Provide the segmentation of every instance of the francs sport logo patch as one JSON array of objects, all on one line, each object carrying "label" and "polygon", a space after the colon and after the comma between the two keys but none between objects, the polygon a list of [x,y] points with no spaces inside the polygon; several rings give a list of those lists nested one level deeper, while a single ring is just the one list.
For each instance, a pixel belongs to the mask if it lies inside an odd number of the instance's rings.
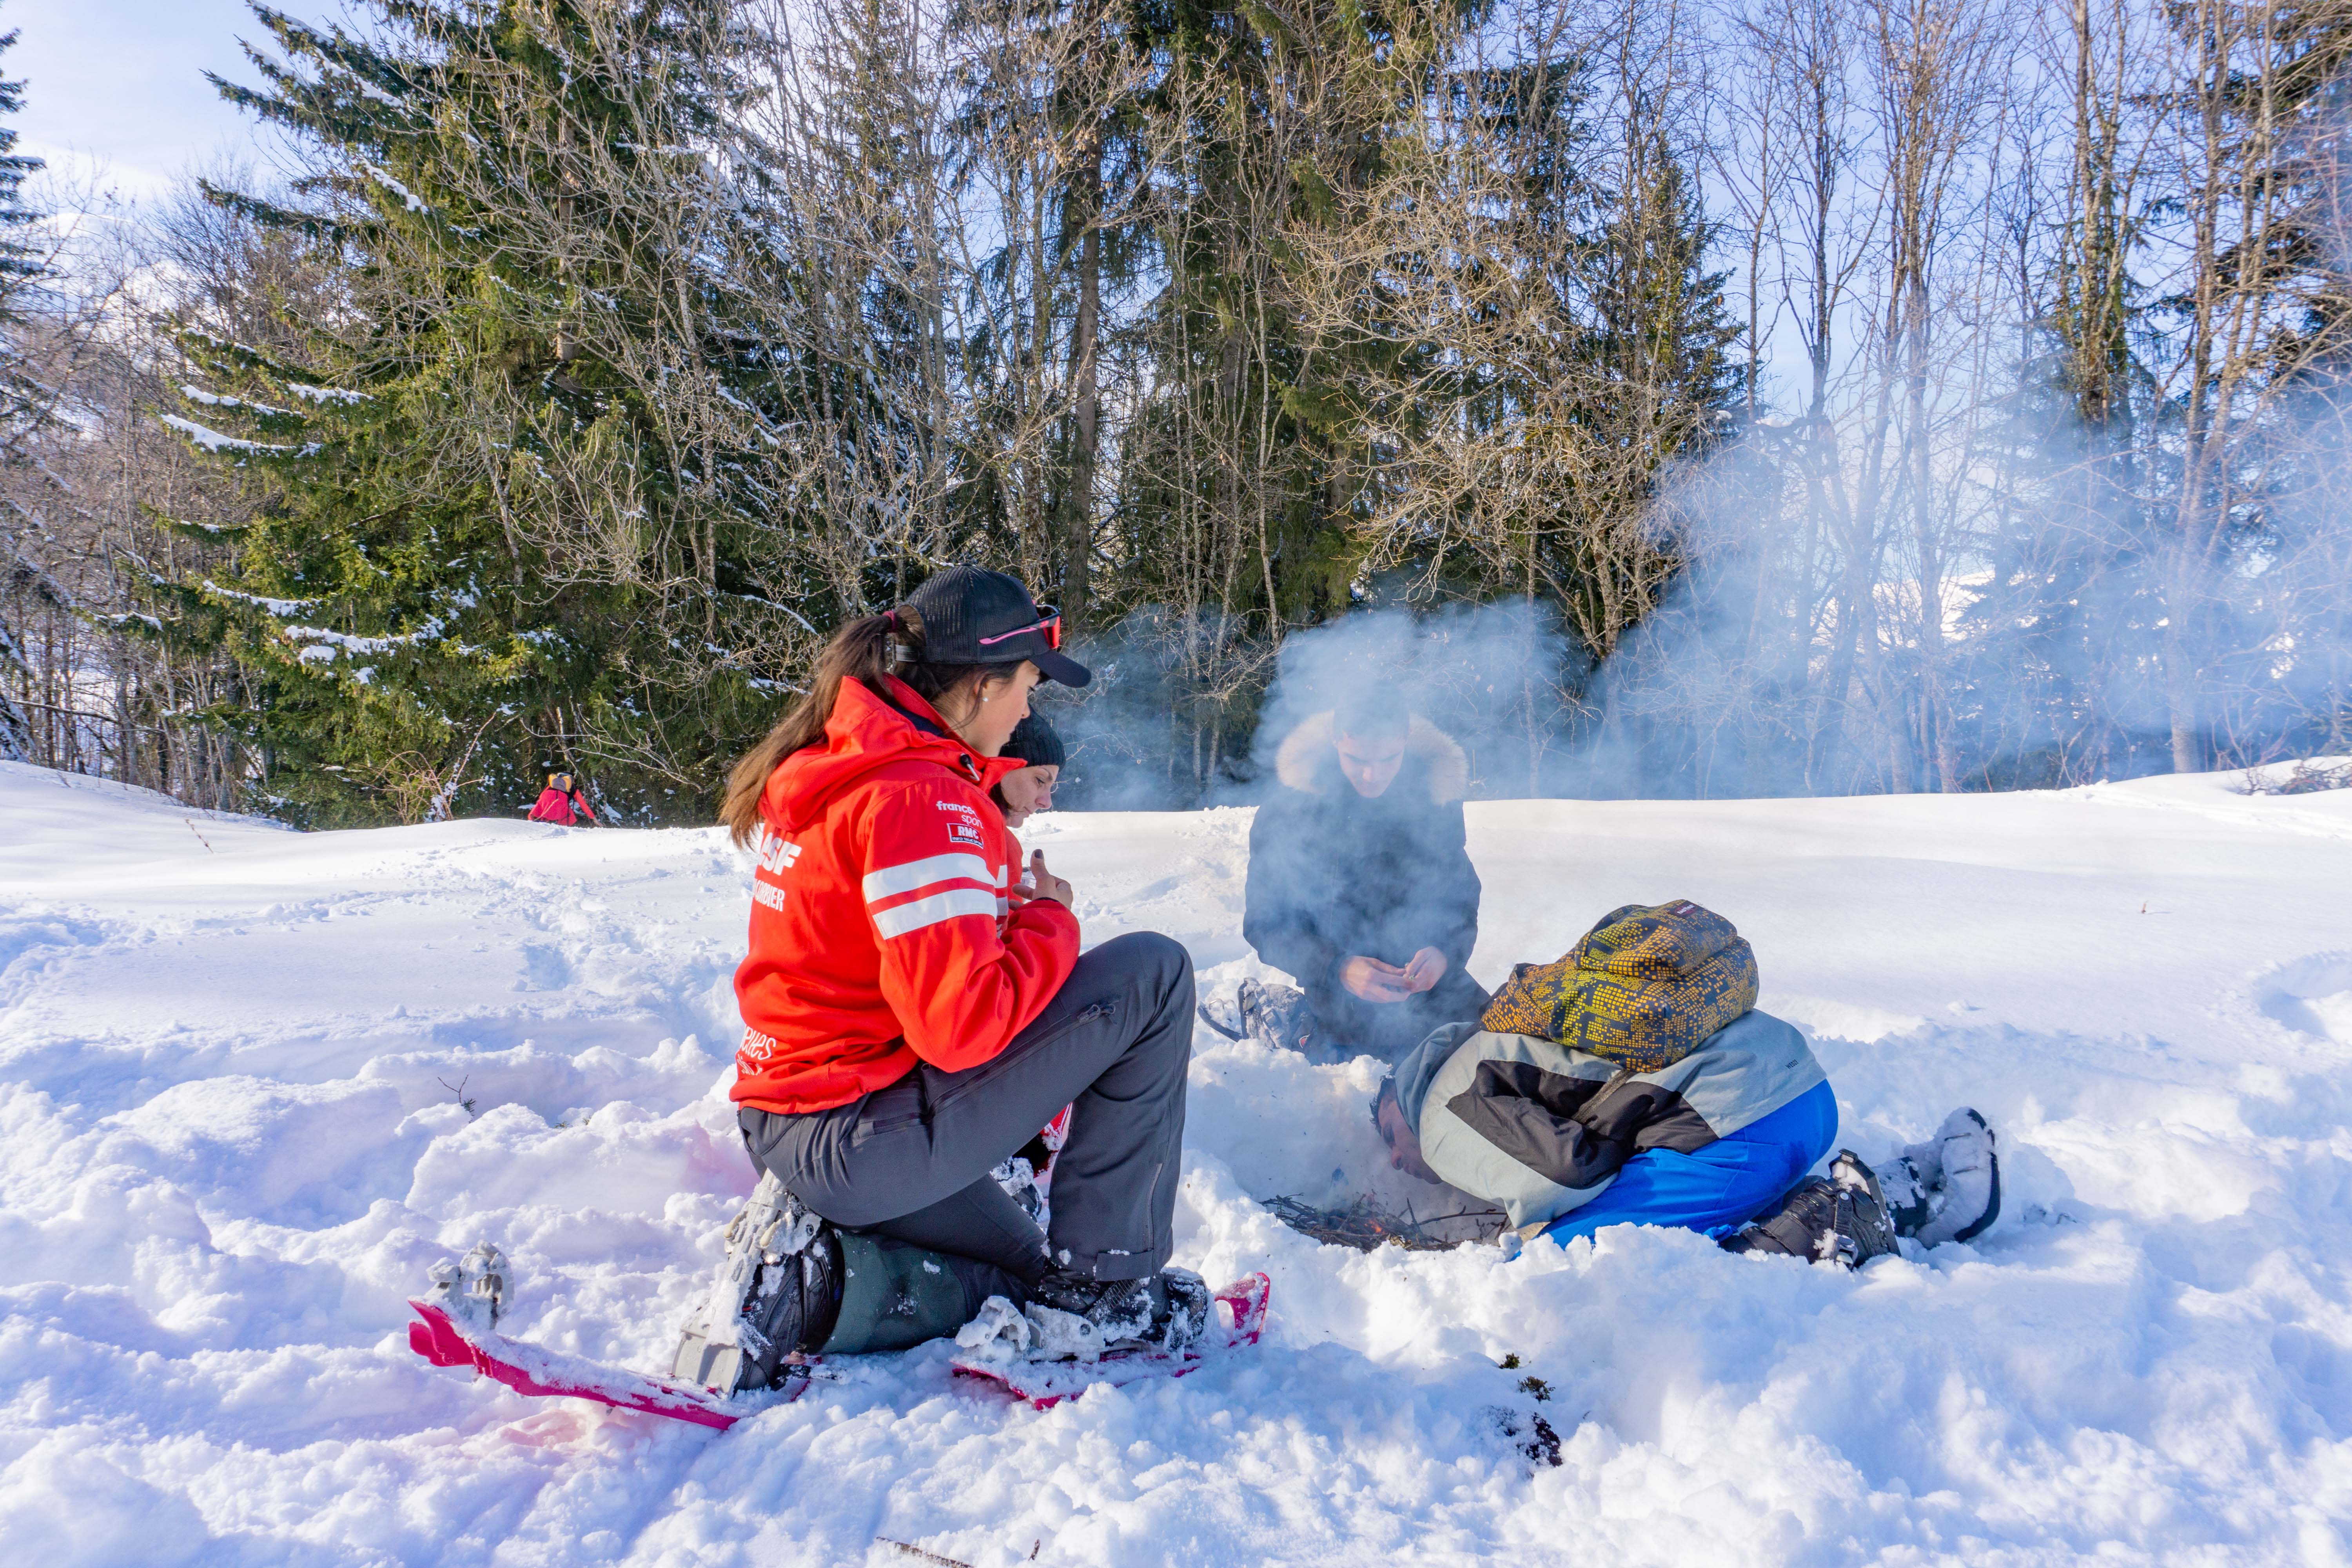
[{"label": "francs sport logo patch", "polygon": [[946,825],[949,845],[957,847],[985,848],[986,843],[981,816],[975,807],[962,801],[939,800],[934,804],[940,812],[950,814],[951,818]]}]

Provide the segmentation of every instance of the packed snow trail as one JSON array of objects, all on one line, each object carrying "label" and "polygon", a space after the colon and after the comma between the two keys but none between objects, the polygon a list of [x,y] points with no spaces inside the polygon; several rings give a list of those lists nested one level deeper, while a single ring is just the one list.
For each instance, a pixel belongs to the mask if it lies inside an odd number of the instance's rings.
[{"label": "packed snow trail", "polygon": [[[1875,1160],[1972,1102],[2002,1134],[2004,1217],[1979,1241],[1843,1272],[1723,1255],[1692,1234],[1620,1228],[1570,1247],[1358,1255],[1286,1231],[1255,1200],[1372,1191],[1430,1213],[1453,1200],[1386,1172],[1364,1109],[1379,1076],[1198,1036],[1177,1261],[1217,1280],[1267,1270],[1276,1304],[1261,1348],[1179,1380],[1104,1389],[1041,1414],[950,1373],[950,1344],[837,1363],[845,1378],[719,1432],[572,1401],[527,1400],[411,1355],[404,1326],[430,1265],[489,1237],[515,1266],[511,1333],[567,1353],[659,1370],[751,1178],[725,1096],[749,877],[720,836],[480,822],[313,836],[201,813],[123,787],[0,764],[0,1557],[12,1563],[884,1563],[883,1536],[976,1565],[1349,1563],[1677,1563],[2344,1562],[2352,1464],[2352,795],[2247,798],[2226,774],[2030,795],[1689,804],[1489,803],[1470,807],[1471,847],[1486,886],[1476,974],[1556,955],[1608,908],[1685,896],[1727,914],[1756,946],[1767,1006],[1807,1029],[1839,1092],[1846,1142]],[[1255,972],[1238,934],[1247,812],[1042,817],[1027,835],[1077,887],[1088,942],[1157,928],[1185,941],[1212,984]],[[1536,1413],[1560,1436],[1558,1468],[1521,1452]]]}]

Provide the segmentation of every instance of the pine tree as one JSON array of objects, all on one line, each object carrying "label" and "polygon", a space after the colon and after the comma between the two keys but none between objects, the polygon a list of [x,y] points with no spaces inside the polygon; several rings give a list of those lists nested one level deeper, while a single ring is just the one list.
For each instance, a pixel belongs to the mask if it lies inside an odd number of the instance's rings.
[{"label": "pine tree", "polygon": [[[47,257],[22,236],[44,216],[27,202],[23,190],[24,180],[45,166],[42,161],[15,153],[18,131],[0,119],[0,460],[16,460],[26,426],[46,417],[51,400],[26,364],[21,339],[27,321],[22,298],[26,290],[39,284],[48,274]],[[0,760],[28,756],[33,731],[26,715],[5,689],[0,687]],[[43,574],[17,558],[13,547],[1,565],[10,594],[41,592]],[[0,669],[30,679],[25,658],[4,625],[0,624]],[[23,110],[25,81],[0,79],[0,116],[14,116]],[[17,29],[0,35],[0,55],[18,42]]]},{"label": "pine tree", "polygon": [[314,169],[291,196],[210,189],[213,199],[309,242],[340,267],[341,298],[301,325],[308,350],[295,357],[193,337],[186,346],[207,377],[174,426],[270,499],[243,532],[235,581],[190,586],[181,597],[265,683],[254,710],[226,715],[268,758],[273,792],[291,816],[325,825],[520,806],[549,768],[574,771],[625,821],[706,820],[726,765],[772,716],[773,690],[809,635],[793,602],[816,591],[778,543],[759,454],[773,382],[722,280],[741,205],[708,156],[731,93],[733,29],[724,3],[612,5],[557,0],[375,0],[377,26],[362,37],[254,6],[290,65],[253,53],[265,85],[218,89],[310,150]]},{"label": "pine tree", "polygon": [[[23,188],[26,178],[45,168],[45,161],[16,153],[19,132],[0,118],[0,329],[11,341],[0,362],[0,428],[9,432],[8,447],[13,452],[16,434],[29,421],[46,417],[53,398],[28,370],[15,340],[27,323],[24,296],[51,277],[50,253],[31,241],[28,231],[47,215],[28,201]],[[23,110],[25,81],[0,79],[0,117],[14,116]],[[16,44],[20,33],[14,28],[0,37],[0,56]]]},{"label": "pine tree", "polygon": [[[1727,273],[1707,268],[1714,230],[1700,204],[1697,183],[1663,130],[1653,122],[1632,127],[1615,188],[1598,193],[1597,219],[1581,247],[1582,290],[1592,314],[1586,355],[1599,373],[1578,416],[1601,452],[1625,454],[1627,460],[1598,468],[1599,486],[1572,501],[1589,517],[1638,520],[1652,511],[1667,466],[1706,456],[1728,436],[1741,385],[1731,349],[1740,331],[1725,294]],[[1664,583],[1664,564],[1592,553],[1560,564],[1554,580],[1572,586],[1567,611],[1572,625],[1612,628],[1644,615]],[[1597,531],[1587,529],[1564,535],[1570,552]],[[1587,632],[1595,657],[1606,658],[1612,647]]]},{"label": "pine tree", "polygon": [[1257,703],[1286,632],[1341,615],[1354,605],[1369,550],[1361,531],[1374,467],[1362,416],[1361,372],[1396,352],[1368,330],[1335,334],[1302,318],[1302,296],[1329,297],[1334,288],[1295,243],[1303,231],[1331,233],[1381,172],[1388,129],[1425,83],[1433,16],[1454,6],[1310,5],[1285,12],[1185,1],[1135,6],[1134,35],[1160,68],[1133,107],[1134,136],[1154,157],[1150,270],[1165,279],[1131,341],[1152,372],[1119,443],[1124,483],[1103,529],[1099,621],[1133,610],[1122,679],[1150,686],[1139,702],[1169,724],[1168,752],[1180,799],[1246,750]]}]

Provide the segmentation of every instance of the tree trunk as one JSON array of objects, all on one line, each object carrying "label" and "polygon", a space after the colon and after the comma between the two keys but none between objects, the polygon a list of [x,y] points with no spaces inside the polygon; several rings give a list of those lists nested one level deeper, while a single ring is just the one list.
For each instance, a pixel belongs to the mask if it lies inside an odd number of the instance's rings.
[{"label": "tree trunk", "polygon": [[1102,246],[1100,226],[1102,140],[1098,132],[1094,138],[1073,206],[1073,218],[1084,226],[1078,252],[1078,295],[1073,341],[1074,442],[1061,537],[1063,613],[1071,627],[1084,627],[1090,613],[1093,501],[1101,405],[1097,370]]},{"label": "tree trunk", "polygon": [[2206,772],[2205,749],[2199,719],[2196,682],[2189,665],[2188,637],[2180,626],[2180,607],[2175,604],[2168,619],[2164,639],[2167,691],[2173,772],[2179,774]]}]

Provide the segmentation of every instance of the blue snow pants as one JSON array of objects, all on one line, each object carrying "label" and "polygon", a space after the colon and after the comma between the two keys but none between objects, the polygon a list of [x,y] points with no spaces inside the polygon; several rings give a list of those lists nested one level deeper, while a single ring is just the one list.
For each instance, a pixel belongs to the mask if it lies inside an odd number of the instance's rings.
[{"label": "blue snow pants", "polygon": [[1656,1148],[1635,1154],[1622,1168],[1614,1183],[1598,1197],[1567,1215],[1542,1233],[1563,1245],[1609,1226],[1628,1223],[1685,1227],[1720,1237],[1775,1205],[1834,1143],[1838,1124],[1837,1101],[1826,1080],[1764,1118],[1690,1154]]}]

